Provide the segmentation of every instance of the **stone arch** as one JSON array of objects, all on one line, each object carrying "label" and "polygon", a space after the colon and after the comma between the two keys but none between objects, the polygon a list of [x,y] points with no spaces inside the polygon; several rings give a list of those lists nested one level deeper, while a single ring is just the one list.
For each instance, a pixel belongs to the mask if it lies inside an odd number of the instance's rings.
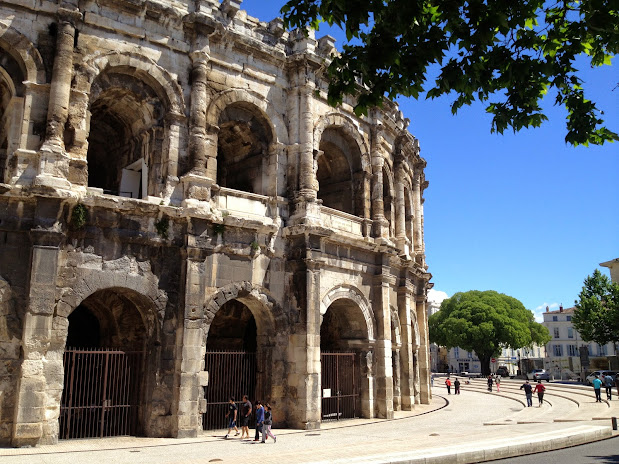
[{"label": "stone arch", "polygon": [[46,77],[42,57],[37,49],[26,36],[23,35],[11,26],[5,23],[0,21],[0,47],[12,56],[22,67],[22,72],[28,82],[39,84],[44,84]]},{"label": "stone arch", "polygon": [[207,124],[214,126],[218,125],[220,114],[229,106],[236,103],[242,103],[251,105],[260,111],[265,120],[268,122],[271,132],[272,140],[281,144],[288,144],[288,134],[286,126],[282,117],[266,99],[258,94],[253,92],[241,89],[230,89],[222,92],[215,96],[209,105],[206,112],[206,118]]},{"label": "stone arch", "polygon": [[402,344],[401,331],[401,327],[400,320],[397,309],[391,306],[390,311],[391,315],[392,335],[392,344],[399,346]]},{"label": "stone arch", "polygon": [[164,104],[168,112],[181,116],[185,115],[185,105],[181,88],[171,74],[152,60],[140,54],[123,52],[112,52],[99,56],[94,56],[87,60],[84,66],[87,71],[86,75],[85,89],[78,89],[90,94],[92,85],[96,77],[101,74],[112,70],[116,73],[133,75],[142,80],[153,89]]},{"label": "stone arch", "polygon": [[338,113],[332,112],[321,117],[315,125],[314,129],[313,138],[314,150],[318,152],[322,134],[328,127],[340,128],[349,136],[354,140],[358,147],[361,154],[361,167],[363,171],[371,173],[371,162],[369,154],[369,148],[366,142],[360,134],[358,125],[349,117]]},{"label": "stone arch", "polygon": [[214,294],[208,298],[204,305],[204,322],[209,326],[216,314],[223,305],[229,301],[234,300],[238,300],[248,307],[256,319],[257,328],[259,332],[275,334],[284,330],[286,326],[286,318],[282,308],[275,300],[266,289],[252,285],[250,282],[244,281],[243,282],[233,283],[221,288]]},{"label": "stone arch", "polygon": [[331,304],[340,299],[347,299],[352,301],[357,304],[363,315],[367,328],[367,335],[368,341],[373,341],[375,338],[376,330],[374,314],[368,301],[358,288],[347,284],[343,284],[333,288],[325,295],[321,301],[320,308],[321,319],[326,313]]}]

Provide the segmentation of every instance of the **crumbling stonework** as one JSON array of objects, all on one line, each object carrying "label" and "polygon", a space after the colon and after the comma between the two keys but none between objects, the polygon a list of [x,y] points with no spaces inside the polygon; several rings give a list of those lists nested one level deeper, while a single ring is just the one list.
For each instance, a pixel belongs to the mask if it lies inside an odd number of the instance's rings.
[{"label": "crumbling stonework", "polygon": [[354,115],[350,99],[337,109],[327,106],[323,66],[334,51],[333,39],[285,31],[279,18],[265,24],[241,11],[239,0],[120,0],[0,1],[0,445],[24,446],[57,442],[66,421],[60,402],[67,393],[67,348],[108,349],[145,353],[140,369],[135,433],[148,436],[193,437],[203,428],[206,350],[250,350],[257,354],[256,394],[272,403],[283,426],[319,428],[321,417],[321,351],[352,352],[358,361],[359,416],[386,418],[430,400],[426,293],[431,286],[424,255],[423,222],[424,161],[419,155],[419,143],[407,130],[408,122],[391,101],[360,119]]}]

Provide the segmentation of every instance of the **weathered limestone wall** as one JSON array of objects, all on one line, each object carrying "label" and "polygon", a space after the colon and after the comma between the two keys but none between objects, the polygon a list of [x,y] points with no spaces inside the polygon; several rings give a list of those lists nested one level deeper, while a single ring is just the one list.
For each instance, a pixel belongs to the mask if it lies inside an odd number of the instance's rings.
[{"label": "weathered limestone wall", "polygon": [[[277,18],[265,24],[238,9],[241,2],[205,0],[195,2],[126,0],[0,1],[0,342],[0,445],[22,446],[56,442],[59,435],[60,400],[66,384],[62,365],[72,313],[83,306],[94,314],[101,325],[101,339],[117,348],[144,350],[137,433],[149,436],[195,437],[201,429],[208,375],[205,371],[205,349],[241,309],[256,322],[257,394],[274,405],[282,425],[315,429],[321,422],[321,350],[351,351],[358,357],[359,416],[391,418],[394,411],[430,401],[427,328],[425,301],[429,284],[423,240],[423,192],[427,185],[418,142],[407,130],[408,122],[391,101],[362,119],[355,116],[350,98],[337,109],[327,106],[323,65],[335,48],[332,39],[285,31]],[[232,303],[238,312],[223,313]]]}]

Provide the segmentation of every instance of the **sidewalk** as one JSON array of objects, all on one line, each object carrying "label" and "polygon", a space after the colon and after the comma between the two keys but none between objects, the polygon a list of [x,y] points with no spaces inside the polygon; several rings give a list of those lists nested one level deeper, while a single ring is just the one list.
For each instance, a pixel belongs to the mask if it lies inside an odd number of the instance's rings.
[{"label": "sidewalk", "polygon": [[359,419],[334,423],[325,423],[319,431],[275,430],[278,442],[263,444],[235,439],[223,440],[223,431],[216,435],[212,433],[193,439],[166,439],[125,437],[105,439],[73,440],[62,441],[58,445],[27,449],[0,449],[0,462],[8,464],[72,464],[102,461],[106,463],[183,464],[215,462],[224,463],[275,461],[289,463],[435,463],[476,462],[560,448],[611,437],[611,424],[588,421],[564,423],[559,422],[522,424],[503,422],[499,425],[482,425],[514,414],[523,410],[522,405],[512,399],[464,389],[461,395],[446,395],[446,389],[434,386],[432,404],[421,406],[412,412],[398,412],[392,421]]}]

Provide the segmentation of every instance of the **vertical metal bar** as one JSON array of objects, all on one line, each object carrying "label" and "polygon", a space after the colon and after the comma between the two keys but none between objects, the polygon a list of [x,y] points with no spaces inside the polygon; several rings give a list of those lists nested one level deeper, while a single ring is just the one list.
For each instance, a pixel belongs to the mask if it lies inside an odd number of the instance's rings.
[{"label": "vertical metal bar", "polygon": [[[70,428],[72,411],[73,401],[74,373],[75,375],[75,351],[70,351],[71,363],[71,369],[69,383],[68,400],[67,417],[67,421],[65,434],[65,438],[70,438]],[[68,357],[66,352],[64,357]]]},{"label": "vertical metal bar", "polygon": [[101,409],[101,422],[100,437],[103,437],[104,430],[105,412],[105,404],[107,392],[107,380],[108,364],[108,360],[109,354],[106,353],[104,359],[103,381],[103,385],[101,399],[102,408]]}]

